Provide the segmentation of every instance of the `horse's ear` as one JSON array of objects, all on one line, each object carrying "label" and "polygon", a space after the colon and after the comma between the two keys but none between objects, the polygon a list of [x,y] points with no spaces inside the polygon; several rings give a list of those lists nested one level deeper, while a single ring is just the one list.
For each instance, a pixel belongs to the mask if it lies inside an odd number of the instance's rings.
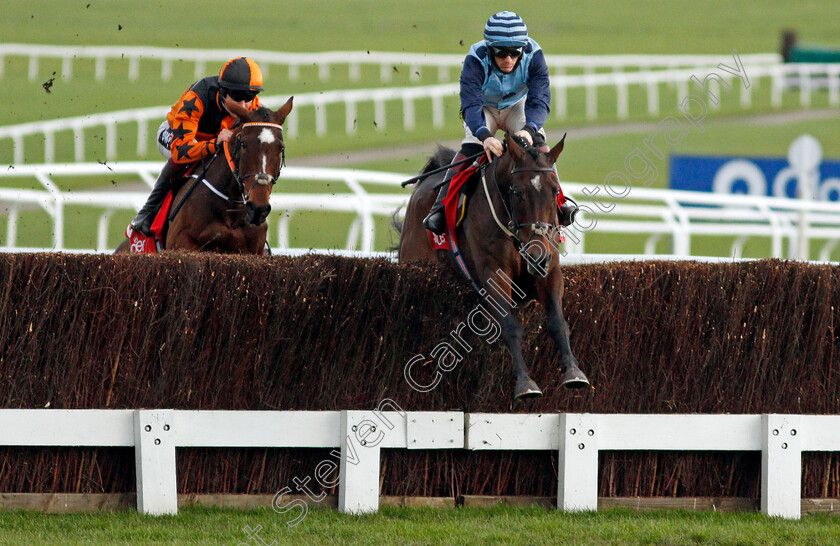
[{"label": "horse's ear", "polygon": [[291,96],[281,108],[277,112],[278,122],[282,124],[292,109],[293,105],[293,96]]},{"label": "horse's ear", "polygon": [[507,131],[505,135],[505,140],[507,149],[512,156],[515,160],[521,160],[522,150],[518,143],[517,138],[515,138],[510,131]]},{"label": "horse's ear", "polygon": [[552,163],[556,163],[557,159],[564,148],[564,143],[566,136],[565,132],[562,138],[559,143],[554,146],[549,152],[549,155],[552,161]]},{"label": "horse's ear", "polygon": [[225,96],[225,106],[228,111],[233,115],[240,119],[241,121],[246,122],[249,118],[249,114],[247,109],[243,107],[238,103],[236,101],[232,100],[230,96]]}]

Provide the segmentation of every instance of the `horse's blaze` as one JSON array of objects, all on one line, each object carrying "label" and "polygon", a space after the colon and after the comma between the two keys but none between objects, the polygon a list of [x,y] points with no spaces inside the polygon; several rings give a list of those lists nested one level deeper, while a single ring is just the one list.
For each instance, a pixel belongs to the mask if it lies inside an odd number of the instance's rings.
[{"label": "horse's blaze", "polygon": [[259,138],[260,142],[264,144],[270,144],[275,142],[275,137],[272,131],[267,128],[263,128],[258,138]]}]

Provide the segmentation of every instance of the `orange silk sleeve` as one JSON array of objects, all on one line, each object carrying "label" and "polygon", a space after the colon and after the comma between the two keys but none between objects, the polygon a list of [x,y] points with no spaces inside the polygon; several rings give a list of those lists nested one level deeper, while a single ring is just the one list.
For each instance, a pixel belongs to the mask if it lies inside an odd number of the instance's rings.
[{"label": "orange silk sleeve", "polygon": [[216,152],[215,140],[197,140],[197,133],[199,122],[204,112],[205,106],[196,93],[188,89],[166,116],[173,131],[173,137],[170,147],[173,162],[181,164],[191,163],[211,155]]}]

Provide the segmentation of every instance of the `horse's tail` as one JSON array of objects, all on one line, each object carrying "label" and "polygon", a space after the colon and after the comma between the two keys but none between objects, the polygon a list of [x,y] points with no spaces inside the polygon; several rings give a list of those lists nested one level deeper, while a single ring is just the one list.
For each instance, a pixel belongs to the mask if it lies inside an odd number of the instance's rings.
[{"label": "horse's tail", "polygon": [[396,232],[397,236],[396,244],[395,245],[393,239],[391,239],[391,245],[387,249],[388,252],[399,252],[399,242],[401,238],[405,222],[398,218],[400,212],[403,208],[403,205],[400,205],[394,212],[391,216],[390,223]]},{"label": "horse's tail", "polygon": [[404,220],[399,220],[398,216],[400,212],[403,208],[403,205],[400,205],[394,212],[391,216],[391,226],[395,229],[398,234],[401,234],[403,229],[404,224]]}]

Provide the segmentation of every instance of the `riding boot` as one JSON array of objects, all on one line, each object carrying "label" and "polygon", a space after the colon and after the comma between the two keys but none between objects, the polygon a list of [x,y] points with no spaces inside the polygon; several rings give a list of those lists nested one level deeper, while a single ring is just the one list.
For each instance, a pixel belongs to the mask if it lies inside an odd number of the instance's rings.
[{"label": "riding boot", "polygon": [[[447,195],[452,178],[463,170],[464,163],[454,166],[448,169],[445,175],[443,183],[438,193],[436,200],[427,216],[423,221],[424,227],[433,233],[439,235],[445,234],[446,226],[446,221],[443,200]],[[459,152],[453,159],[452,163],[465,159],[467,156]]]},{"label": "riding boot", "polygon": [[135,218],[131,223],[132,229],[139,231],[148,236],[152,235],[151,226],[157,213],[165,198],[171,188],[171,182],[172,178],[179,174],[181,167],[170,160],[168,160],[162,169],[146,202],[140,210]]}]

